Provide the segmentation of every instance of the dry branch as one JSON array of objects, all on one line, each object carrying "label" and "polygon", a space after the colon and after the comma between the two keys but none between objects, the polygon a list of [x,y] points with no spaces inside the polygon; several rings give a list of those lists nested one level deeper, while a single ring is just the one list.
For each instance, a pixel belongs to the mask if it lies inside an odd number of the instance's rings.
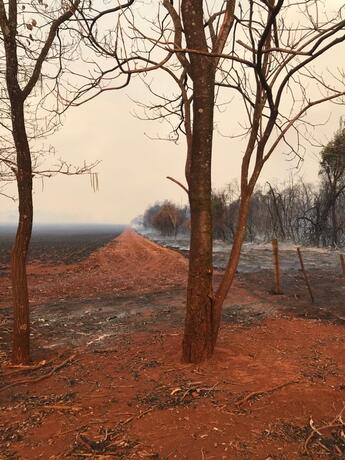
[{"label": "dry branch", "polygon": [[10,365],[6,366],[8,370],[9,369],[13,369],[13,371],[8,373],[7,375],[14,376],[12,375],[20,373],[22,372],[35,371],[41,368],[46,366],[52,362],[52,360],[48,361],[44,360],[36,364],[30,365]]},{"label": "dry branch", "polygon": [[1,392],[9,388],[19,385],[30,384],[37,383],[50,377],[56,372],[71,362],[76,357],[76,353],[72,355],[56,366],[49,372],[48,373],[38,377],[29,379],[21,379],[6,385],[4,387],[0,388],[0,392]]},{"label": "dry branch", "polygon": [[256,391],[250,393],[242,399],[236,402],[236,405],[240,407],[245,403],[257,397],[272,393],[292,384],[297,384],[301,382],[298,380],[296,381],[289,381],[266,390]]},{"label": "dry branch", "polygon": [[175,183],[183,189],[187,194],[188,195],[189,195],[189,191],[188,190],[182,183],[170,176],[167,176],[166,178],[171,181]]},{"label": "dry branch", "polygon": [[342,409],[333,420],[329,423],[316,428],[312,419],[311,417],[310,420],[309,424],[312,430],[310,434],[307,438],[304,444],[304,449],[305,453],[309,454],[308,446],[310,442],[315,435],[317,435],[322,438],[323,437],[322,432],[323,431],[328,429],[337,428],[341,428],[345,427],[345,423],[342,418],[343,414],[345,410],[345,404]]},{"label": "dry branch", "polygon": [[77,412],[82,410],[82,407],[77,406],[59,405],[47,405],[43,406],[43,409],[50,410],[66,411]]}]

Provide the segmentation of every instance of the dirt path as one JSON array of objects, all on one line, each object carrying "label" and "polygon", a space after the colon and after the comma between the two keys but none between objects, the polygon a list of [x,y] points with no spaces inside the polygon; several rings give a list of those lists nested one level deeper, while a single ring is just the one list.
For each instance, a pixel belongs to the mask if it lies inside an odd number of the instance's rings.
[{"label": "dirt path", "polygon": [[[33,306],[49,302],[64,301],[68,299],[88,299],[106,295],[115,297],[135,294],[140,295],[145,292],[159,291],[176,286],[180,286],[185,283],[187,270],[187,261],[183,256],[171,250],[163,248],[149,241],[130,230],[126,230],[120,236],[91,254],[89,257],[78,263],[72,264],[55,264],[29,263],[28,268],[28,277],[30,293],[30,300]],[[0,277],[0,307],[10,304],[10,281],[8,273]]]}]

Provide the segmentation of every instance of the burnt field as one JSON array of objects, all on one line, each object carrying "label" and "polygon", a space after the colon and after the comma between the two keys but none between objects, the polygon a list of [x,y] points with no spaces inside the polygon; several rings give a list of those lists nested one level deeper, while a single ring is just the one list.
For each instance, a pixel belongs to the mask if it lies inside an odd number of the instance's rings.
[{"label": "burnt field", "polygon": [[[268,270],[272,270],[272,247],[271,242],[244,242],[241,251],[241,257],[238,269],[238,273],[256,273]],[[320,270],[332,272],[336,275],[342,272],[340,259],[339,255],[345,253],[345,248],[333,249],[329,247],[324,248],[308,247],[302,247],[303,259],[308,270]],[[180,235],[176,238],[172,237],[163,237],[153,231],[148,231],[141,228],[139,231],[142,235],[158,244],[178,251],[188,257],[189,249],[189,239],[188,235]],[[297,253],[297,245],[291,242],[279,242],[280,265],[283,272],[297,272],[300,268],[300,264]],[[231,249],[231,244],[220,240],[215,240],[213,250],[214,257],[213,258],[215,268],[221,270],[225,269]]]},{"label": "burnt field", "polygon": [[[61,263],[67,264],[76,263],[87,257],[98,248],[107,244],[116,237],[124,230],[125,226],[119,225],[89,225],[51,226],[46,225],[34,229],[30,247],[29,258],[30,262],[36,261],[42,263],[56,264]],[[10,253],[15,233],[15,227],[7,227],[5,228],[0,228],[0,270],[4,270],[8,266],[10,258]]]}]

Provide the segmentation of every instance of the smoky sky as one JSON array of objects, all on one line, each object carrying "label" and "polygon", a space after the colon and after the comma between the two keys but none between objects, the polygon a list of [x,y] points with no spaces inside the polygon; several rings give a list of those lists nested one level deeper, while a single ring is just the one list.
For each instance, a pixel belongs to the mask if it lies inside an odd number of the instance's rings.
[{"label": "smoky sky", "polygon": [[[104,93],[89,103],[67,111],[61,128],[44,142],[55,147],[55,160],[61,157],[76,165],[88,162],[101,161],[95,170],[98,174],[99,191],[92,190],[89,176],[75,177],[58,176],[50,179],[36,180],[34,190],[35,223],[127,223],[143,212],[149,204],[168,199],[180,204],[187,203],[186,193],[175,184],[167,180],[165,176],[172,176],[183,182],[186,146],[183,136],[178,143],[152,139],[169,135],[169,127],[163,123],[138,119],[139,108],[135,101],[142,99],[145,89],[140,80],[135,78],[132,84],[124,90]],[[216,112],[214,139],[213,168],[213,188],[220,188],[232,181],[239,179],[241,160],[245,144],[243,140],[231,138],[241,123],[237,102],[233,100],[231,94],[225,94],[222,100],[226,105]],[[306,145],[303,162],[286,154],[284,146],[279,147],[263,170],[259,183],[263,184],[268,180],[273,183],[280,183],[292,177],[296,180],[301,177],[308,182],[316,183],[318,179],[319,156],[320,148],[315,145]],[[339,119],[344,113],[344,107],[328,104],[307,113],[308,118],[315,126],[313,132],[320,142],[325,143],[330,139],[339,125]],[[17,203],[0,196],[0,223],[16,222],[17,217]],[[324,68],[343,62],[344,46],[331,53],[321,64]],[[330,4],[340,6],[341,2],[334,1]],[[54,164],[54,156],[49,161]],[[169,84],[162,80],[162,85]]]}]

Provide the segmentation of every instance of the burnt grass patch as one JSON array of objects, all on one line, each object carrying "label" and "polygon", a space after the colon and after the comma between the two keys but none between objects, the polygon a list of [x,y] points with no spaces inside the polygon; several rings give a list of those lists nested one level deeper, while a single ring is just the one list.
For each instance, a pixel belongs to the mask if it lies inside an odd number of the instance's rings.
[{"label": "burnt grass patch", "polygon": [[135,402],[143,405],[151,409],[157,409],[161,410],[184,406],[188,406],[195,403],[202,398],[214,398],[216,387],[204,388],[197,384],[182,382],[176,384],[175,388],[164,386],[160,386],[142,395],[138,395],[135,399]]},{"label": "burnt grass patch", "polygon": [[247,327],[257,324],[264,320],[268,315],[266,312],[262,311],[254,310],[252,305],[242,305],[234,304],[223,309],[222,319],[225,323],[230,324],[238,325],[242,326]]},{"label": "burnt grass patch", "polygon": [[310,427],[307,425],[303,426],[299,426],[290,422],[280,422],[265,430],[261,434],[261,439],[270,439],[279,441],[290,442],[296,442],[300,443],[305,441],[310,432]]},{"label": "burnt grass patch", "polygon": [[69,457],[79,460],[87,458],[113,458],[119,460],[124,460],[128,459],[130,454],[138,444],[138,442],[116,435],[114,433],[106,431],[92,438],[92,437],[84,433],[79,433],[73,446],[68,453]]}]

